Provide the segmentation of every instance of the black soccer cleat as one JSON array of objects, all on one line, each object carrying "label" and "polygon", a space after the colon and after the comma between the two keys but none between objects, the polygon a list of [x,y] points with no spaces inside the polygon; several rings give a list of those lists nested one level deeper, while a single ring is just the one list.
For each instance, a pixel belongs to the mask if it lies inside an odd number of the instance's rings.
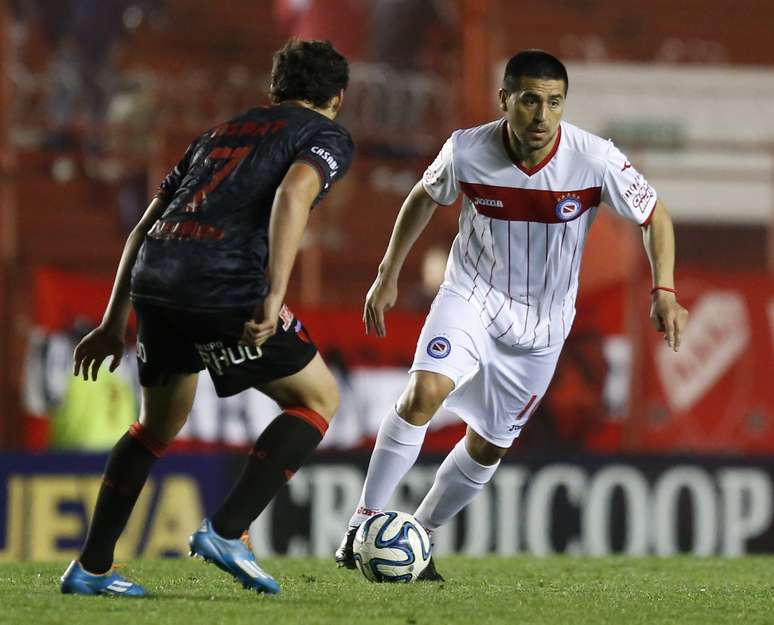
[{"label": "black soccer cleat", "polygon": [[340,568],[355,569],[356,567],[353,550],[353,546],[354,540],[358,527],[349,527],[339,547],[334,554],[335,561]]},{"label": "black soccer cleat", "polygon": [[433,558],[431,557],[426,567],[422,572],[416,579],[416,581],[437,582],[444,582],[445,580],[443,576],[436,570]]}]

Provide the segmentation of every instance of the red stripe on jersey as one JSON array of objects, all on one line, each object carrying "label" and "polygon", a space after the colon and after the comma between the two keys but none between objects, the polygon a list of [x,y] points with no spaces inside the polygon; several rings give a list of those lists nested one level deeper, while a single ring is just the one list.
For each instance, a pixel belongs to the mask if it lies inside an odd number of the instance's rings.
[{"label": "red stripe on jersey", "polygon": [[521,221],[545,223],[563,223],[576,219],[588,210],[597,206],[601,198],[601,187],[593,187],[580,190],[566,191],[554,191],[504,187],[459,181],[461,188],[478,213],[491,218],[500,220]]}]

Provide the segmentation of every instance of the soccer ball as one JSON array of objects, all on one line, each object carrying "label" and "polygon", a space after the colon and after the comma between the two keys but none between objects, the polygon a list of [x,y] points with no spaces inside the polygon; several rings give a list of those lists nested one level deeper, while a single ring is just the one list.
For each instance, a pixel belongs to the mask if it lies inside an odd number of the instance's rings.
[{"label": "soccer ball", "polygon": [[389,511],[374,515],[360,526],[354,538],[353,549],[356,566],[368,580],[378,582],[410,582],[416,580],[426,567],[430,559],[430,540],[426,531],[414,517],[403,512]]}]

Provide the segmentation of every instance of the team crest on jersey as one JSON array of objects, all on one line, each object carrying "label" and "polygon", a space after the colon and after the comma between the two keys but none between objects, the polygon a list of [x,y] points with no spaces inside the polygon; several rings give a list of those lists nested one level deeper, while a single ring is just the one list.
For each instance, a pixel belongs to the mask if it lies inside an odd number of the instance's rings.
[{"label": "team crest on jersey", "polygon": [[555,206],[555,212],[560,221],[568,221],[573,219],[581,213],[583,209],[581,198],[575,194],[567,194],[562,196]]},{"label": "team crest on jersey", "polygon": [[439,336],[434,338],[428,343],[427,350],[428,355],[436,359],[442,359],[447,357],[451,350],[451,345],[448,339],[441,336]]}]

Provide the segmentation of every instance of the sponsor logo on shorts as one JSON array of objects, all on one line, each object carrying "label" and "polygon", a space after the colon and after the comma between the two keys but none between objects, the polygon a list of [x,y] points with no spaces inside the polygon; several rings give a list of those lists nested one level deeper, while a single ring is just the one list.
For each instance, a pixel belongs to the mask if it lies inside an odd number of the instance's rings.
[{"label": "sponsor logo on shorts", "polygon": [[434,338],[428,343],[427,350],[428,355],[436,359],[442,359],[447,357],[451,350],[451,344],[447,338],[439,336]]},{"label": "sponsor logo on shorts", "polygon": [[147,353],[144,345],[141,341],[137,341],[136,347],[136,351],[137,357],[142,363],[147,363]]},{"label": "sponsor logo on shorts", "polygon": [[279,314],[279,318],[282,322],[282,327],[285,332],[290,328],[294,318],[294,315],[286,305],[283,305],[281,309]]},{"label": "sponsor logo on shorts", "polygon": [[227,368],[233,365],[239,365],[248,361],[254,361],[260,359],[263,354],[260,347],[241,345],[225,347],[221,341],[216,341],[203,344],[195,344],[197,350],[201,359],[211,374],[222,376]]},{"label": "sponsor logo on shorts", "polygon": [[562,221],[568,221],[579,215],[583,209],[581,199],[578,195],[572,194],[567,194],[569,195],[562,196],[555,206],[555,211],[558,218]]}]

